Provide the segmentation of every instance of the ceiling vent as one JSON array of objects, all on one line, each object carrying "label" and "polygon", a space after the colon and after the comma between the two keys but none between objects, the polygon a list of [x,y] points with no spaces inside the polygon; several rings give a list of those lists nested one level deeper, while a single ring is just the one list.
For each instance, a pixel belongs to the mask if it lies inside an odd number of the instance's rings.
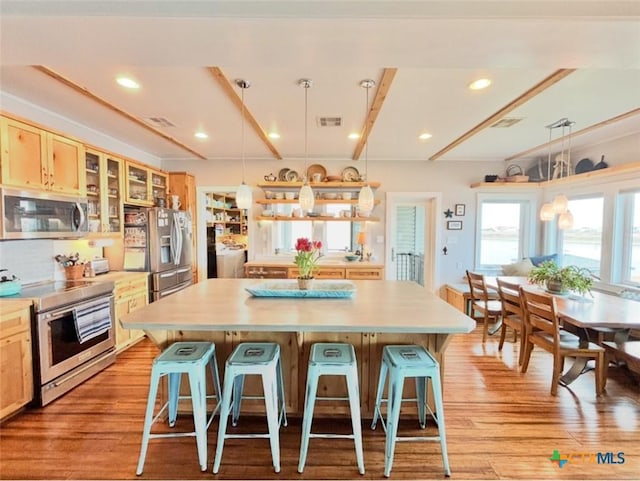
[{"label": "ceiling vent", "polygon": [[161,117],[150,117],[145,119],[147,123],[148,123],[155,127],[175,127],[175,124],[174,124],[165,118]]},{"label": "ceiling vent", "polygon": [[340,117],[317,117],[317,125],[320,127],[341,127],[342,125],[342,118]]},{"label": "ceiling vent", "polygon": [[523,118],[507,117],[506,117],[489,126],[492,128],[506,128],[510,127],[523,120]]}]

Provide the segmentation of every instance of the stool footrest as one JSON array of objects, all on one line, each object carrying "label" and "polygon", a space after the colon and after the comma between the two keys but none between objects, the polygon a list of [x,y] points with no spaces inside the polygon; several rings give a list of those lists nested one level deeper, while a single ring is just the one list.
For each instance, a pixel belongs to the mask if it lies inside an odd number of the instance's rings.
[{"label": "stool footrest", "polygon": [[149,439],[161,438],[182,437],[192,437],[196,436],[195,430],[191,432],[187,432],[165,433],[153,433],[149,434]]},{"label": "stool footrest", "polygon": [[440,441],[442,437],[438,436],[417,436],[413,437],[409,436],[397,437],[396,435],[396,441]]},{"label": "stool footrest", "polygon": [[253,433],[251,434],[224,434],[224,438],[227,439],[243,439],[264,438],[270,438],[270,434],[268,433],[260,434],[262,433]]},{"label": "stool footrest", "polygon": [[349,399],[349,397],[323,397],[317,396],[316,395],[315,400],[330,401],[348,401]]},{"label": "stool footrest", "polygon": [[330,439],[334,438],[345,439],[355,439],[353,434],[343,434],[323,433],[310,433],[309,436],[311,438],[321,438]]}]

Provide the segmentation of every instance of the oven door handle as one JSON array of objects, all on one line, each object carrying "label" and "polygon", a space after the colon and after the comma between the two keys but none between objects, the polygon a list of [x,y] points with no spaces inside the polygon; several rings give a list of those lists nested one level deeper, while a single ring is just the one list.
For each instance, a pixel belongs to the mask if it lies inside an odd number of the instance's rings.
[{"label": "oven door handle", "polygon": [[38,314],[37,319],[40,320],[45,320],[48,322],[54,321],[71,313],[78,307],[86,307],[98,303],[98,304],[104,302],[104,300],[108,298],[113,306],[112,298],[114,297],[111,295],[97,298],[91,301],[85,302],[81,302],[77,303],[72,306],[68,306],[55,310],[47,312],[40,314]]}]

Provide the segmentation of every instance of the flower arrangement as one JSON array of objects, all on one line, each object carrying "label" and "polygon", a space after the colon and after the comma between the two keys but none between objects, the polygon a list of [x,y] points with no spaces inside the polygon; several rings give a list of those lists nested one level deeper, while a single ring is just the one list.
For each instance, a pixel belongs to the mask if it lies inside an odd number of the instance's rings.
[{"label": "flower arrangement", "polygon": [[298,238],[296,242],[295,248],[297,252],[294,261],[299,270],[299,278],[305,279],[309,279],[313,278],[314,270],[317,270],[317,261],[321,256],[320,250],[322,246],[321,241],[312,241],[307,238]]}]

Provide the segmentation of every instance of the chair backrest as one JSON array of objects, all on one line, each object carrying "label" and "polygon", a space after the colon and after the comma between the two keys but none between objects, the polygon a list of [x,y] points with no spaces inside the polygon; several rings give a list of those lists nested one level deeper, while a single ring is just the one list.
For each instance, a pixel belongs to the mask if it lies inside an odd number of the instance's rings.
[{"label": "chair backrest", "polygon": [[497,279],[499,297],[502,303],[503,317],[506,317],[510,315],[514,315],[523,319],[523,312],[520,295],[519,284],[506,281],[498,277]]},{"label": "chair backrest", "polygon": [[467,270],[466,273],[470,289],[470,296],[472,301],[488,301],[489,297],[488,291],[482,274],[471,272]]},{"label": "chair backrest", "polygon": [[552,336],[555,350],[559,347],[559,336],[560,328],[557,313],[556,301],[553,296],[543,293],[535,293],[520,286],[520,293],[527,332],[531,335],[538,331],[543,331]]}]

